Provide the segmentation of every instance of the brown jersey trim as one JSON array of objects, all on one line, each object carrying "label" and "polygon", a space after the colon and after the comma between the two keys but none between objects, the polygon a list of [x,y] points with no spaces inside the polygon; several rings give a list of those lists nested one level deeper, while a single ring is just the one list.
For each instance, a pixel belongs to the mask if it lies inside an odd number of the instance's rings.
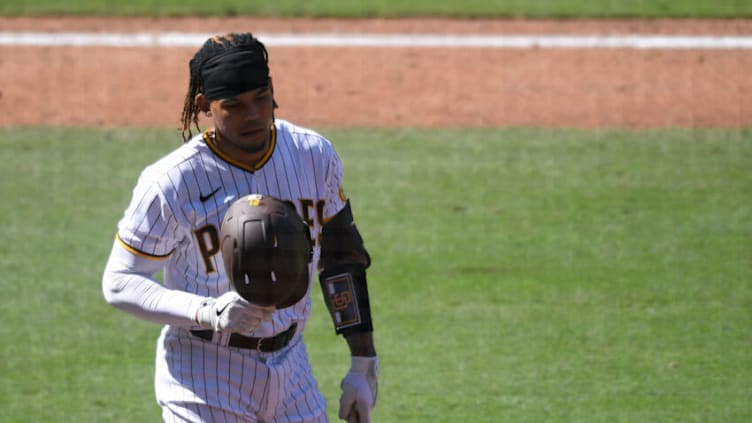
[{"label": "brown jersey trim", "polygon": [[163,260],[169,257],[170,254],[164,255],[155,255],[144,252],[133,247],[129,245],[116,233],[116,238],[117,242],[127,250],[133,254],[142,257],[153,260]]},{"label": "brown jersey trim", "polygon": [[219,157],[223,160],[232,165],[247,171],[254,172],[262,168],[270,159],[275,149],[276,145],[277,130],[275,125],[272,125],[271,130],[271,138],[269,147],[264,155],[255,166],[240,162],[232,158],[220,150],[216,145],[214,139],[211,135],[214,131],[214,128],[210,128],[203,133],[203,138],[208,147]]}]

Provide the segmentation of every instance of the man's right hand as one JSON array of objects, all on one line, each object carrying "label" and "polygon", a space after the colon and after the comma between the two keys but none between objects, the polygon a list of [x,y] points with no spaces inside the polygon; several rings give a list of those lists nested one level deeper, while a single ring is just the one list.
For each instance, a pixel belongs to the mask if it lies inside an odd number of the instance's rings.
[{"label": "man's right hand", "polygon": [[264,307],[253,304],[244,299],[236,291],[230,291],[217,298],[206,298],[200,305],[196,313],[196,322],[205,329],[211,329],[215,331],[228,332],[252,332],[259,326],[261,322],[271,319],[275,306]]}]

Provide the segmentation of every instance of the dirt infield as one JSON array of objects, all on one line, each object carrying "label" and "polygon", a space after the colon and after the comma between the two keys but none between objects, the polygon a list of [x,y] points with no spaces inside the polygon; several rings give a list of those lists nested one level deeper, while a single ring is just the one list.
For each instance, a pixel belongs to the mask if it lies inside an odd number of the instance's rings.
[{"label": "dirt infield", "polygon": [[[622,127],[752,127],[752,54],[750,50],[524,49],[458,48],[310,48],[270,47],[272,74],[280,108],[278,115],[308,126],[414,126],[427,127],[472,126]],[[187,63],[196,48],[0,47],[0,126],[21,125],[131,126],[177,126],[187,83]],[[0,31],[76,31],[99,32],[174,31],[212,33],[235,31],[291,33],[322,32],[468,34],[617,34],[752,35],[752,20],[551,21],[406,19],[402,20],[370,20],[188,19],[0,18]]]}]

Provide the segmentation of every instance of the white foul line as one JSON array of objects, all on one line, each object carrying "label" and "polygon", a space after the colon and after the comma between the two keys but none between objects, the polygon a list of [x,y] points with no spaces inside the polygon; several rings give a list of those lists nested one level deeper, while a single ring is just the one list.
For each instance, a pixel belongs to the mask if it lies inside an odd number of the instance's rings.
[{"label": "white foul line", "polygon": [[[752,36],[691,36],[669,35],[457,35],[435,34],[368,34],[346,33],[258,33],[258,38],[268,46],[275,47],[367,47],[500,48],[618,48],[651,49],[752,49]],[[96,46],[119,47],[188,47],[197,48],[213,34],[172,32],[166,33],[116,33],[70,32],[51,33],[45,32],[0,32],[0,46]]]}]

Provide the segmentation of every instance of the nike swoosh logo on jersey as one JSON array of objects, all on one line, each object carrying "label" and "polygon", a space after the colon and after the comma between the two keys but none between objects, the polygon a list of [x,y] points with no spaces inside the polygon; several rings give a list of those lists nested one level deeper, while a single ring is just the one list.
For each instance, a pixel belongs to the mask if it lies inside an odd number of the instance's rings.
[{"label": "nike swoosh logo on jersey", "polygon": [[222,187],[219,187],[210,193],[206,195],[200,194],[199,198],[200,202],[205,202],[217,193],[221,188]]}]

